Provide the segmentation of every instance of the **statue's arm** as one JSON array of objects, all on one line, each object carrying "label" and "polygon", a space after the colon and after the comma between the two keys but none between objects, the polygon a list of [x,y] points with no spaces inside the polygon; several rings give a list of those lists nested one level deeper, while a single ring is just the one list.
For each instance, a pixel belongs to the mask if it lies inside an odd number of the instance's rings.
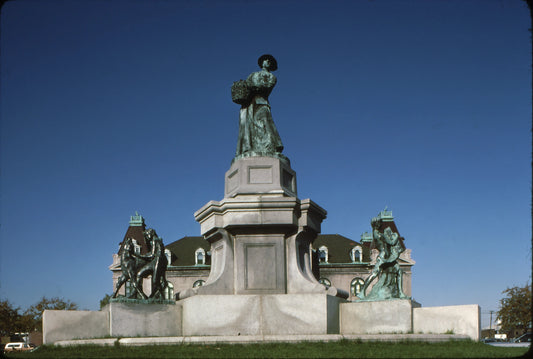
[{"label": "statue's arm", "polygon": [[246,81],[253,90],[258,91],[263,90],[267,90],[271,91],[277,83],[277,78],[272,73],[265,71],[258,71],[260,72],[255,72],[249,75]]}]

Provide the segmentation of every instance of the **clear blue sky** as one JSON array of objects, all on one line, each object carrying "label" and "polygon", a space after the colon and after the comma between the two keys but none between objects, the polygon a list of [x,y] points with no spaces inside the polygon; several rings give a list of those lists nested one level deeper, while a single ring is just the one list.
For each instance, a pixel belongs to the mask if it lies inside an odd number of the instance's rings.
[{"label": "clear blue sky", "polygon": [[1,10],[1,118],[0,297],[25,308],[44,296],[62,296],[87,309],[98,310],[99,300],[113,289],[109,267],[128,226],[129,216],[139,211],[168,244],[184,236],[200,235],[192,214],[210,200],[223,199],[224,176],[234,154],[237,139],[239,106],[231,102],[230,84],[257,70],[256,59],[269,52],[278,59],[277,84],[270,98],[274,119],[297,177],[299,198],[311,198],[329,212],[321,230],[358,240],[362,232],[370,230],[370,219],[388,205],[416,263],[413,270],[413,297],[425,306],[481,304],[485,326],[489,310],[497,310],[502,290],[531,281],[531,69],[530,20],[526,3],[520,0],[344,1],[8,1]]}]

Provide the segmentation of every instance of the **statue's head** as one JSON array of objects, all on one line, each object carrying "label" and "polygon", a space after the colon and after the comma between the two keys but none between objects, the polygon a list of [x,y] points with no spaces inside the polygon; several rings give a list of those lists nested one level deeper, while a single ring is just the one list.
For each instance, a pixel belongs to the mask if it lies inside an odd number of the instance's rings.
[{"label": "statue's head", "polygon": [[148,240],[154,240],[157,236],[155,229],[149,228],[144,231],[144,237]]},{"label": "statue's head", "polygon": [[269,71],[276,71],[278,67],[276,59],[271,55],[269,54],[265,54],[261,56],[260,56],[258,60],[258,64],[260,68],[264,68],[268,70]]}]

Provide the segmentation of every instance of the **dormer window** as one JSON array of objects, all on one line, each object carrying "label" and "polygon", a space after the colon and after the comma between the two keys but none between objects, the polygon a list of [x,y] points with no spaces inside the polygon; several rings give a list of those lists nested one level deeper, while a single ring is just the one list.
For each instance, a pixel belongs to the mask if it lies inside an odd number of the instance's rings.
[{"label": "dormer window", "polygon": [[142,254],[140,253],[141,251],[141,247],[136,240],[137,239],[132,238],[132,242],[134,250],[134,253],[138,255]]},{"label": "dormer window", "polygon": [[328,248],[325,246],[320,246],[318,250],[318,257],[319,263],[327,263],[328,261]]},{"label": "dormer window", "polygon": [[362,260],[362,247],[360,246],[356,246],[352,248],[350,252],[350,257],[353,263],[361,262]]},{"label": "dormer window", "polygon": [[202,248],[198,248],[195,252],[195,265],[205,265],[205,259],[206,255],[205,254],[205,250]]}]

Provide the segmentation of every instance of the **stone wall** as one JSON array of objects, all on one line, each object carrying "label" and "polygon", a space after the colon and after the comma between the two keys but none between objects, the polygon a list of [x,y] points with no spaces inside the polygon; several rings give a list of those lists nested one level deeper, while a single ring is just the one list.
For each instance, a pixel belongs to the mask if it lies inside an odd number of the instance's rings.
[{"label": "stone wall", "polygon": [[109,311],[82,311],[60,310],[45,310],[43,314],[43,343],[48,344],[62,340],[97,338],[104,337],[109,335]]},{"label": "stone wall", "polygon": [[434,334],[447,333],[452,334],[462,334],[467,335],[474,340],[479,340],[481,327],[480,322],[480,309],[479,305],[457,305],[455,306],[446,306],[418,308],[413,308],[413,328],[415,333]]}]

